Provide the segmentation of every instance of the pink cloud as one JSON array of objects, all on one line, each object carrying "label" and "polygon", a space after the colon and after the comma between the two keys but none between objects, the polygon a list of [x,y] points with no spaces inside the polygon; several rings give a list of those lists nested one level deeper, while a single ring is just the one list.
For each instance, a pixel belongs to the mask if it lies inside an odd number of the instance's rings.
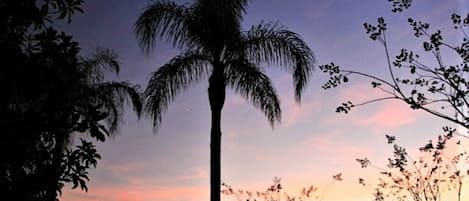
[{"label": "pink cloud", "polygon": [[206,169],[200,168],[194,168],[189,170],[188,174],[182,175],[175,178],[177,180],[191,180],[208,179],[208,173]]},{"label": "pink cloud", "polygon": [[352,145],[341,144],[335,143],[330,139],[328,141],[324,141],[320,142],[311,141],[312,145],[311,148],[315,150],[320,152],[325,153],[328,155],[336,156],[338,158],[342,161],[346,160],[347,165],[350,161],[354,161],[357,157],[364,156],[366,156],[372,154],[372,151],[369,149]]},{"label": "pink cloud", "polygon": [[376,88],[372,88],[371,84],[367,83],[357,83],[359,84],[349,85],[341,89],[339,93],[339,99],[345,102],[350,100],[354,103],[359,103],[373,99],[388,96],[385,92],[380,90]]},{"label": "pink cloud", "polygon": [[317,155],[326,156],[334,161],[339,165],[346,167],[356,167],[355,159],[361,157],[372,157],[373,151],[371,148],[363,146],[359,146],[340,141],[341,138],[343,138],[342,133],[336,131],[330,133],[317,135],[317,134],[311,135],[314,136],[306,140],[300,144],[301,149],[306,149],[304,152],[308,153],[315,152]]},{"label": "pink cloud", "polygon": [[415,122],[417,117],[417,113],[413,110],[409,108],[409,106],[404,103],[397,101],[387,102],[382,104],[380,108],[369,116],[365,116],[361,119],[357,120],[358,124],[365,126],[371,126],[375,128],[386,128],[384,129],[397,128],[406,125],[411,124]]},{"label": "pink cloud", "polygon": [[304,102],[300,104],[298,104],[294,101],[289,99],[286,103],[282,110],[284,113],[284,122],[287,127],[295,124],[301,121],[303,121],[307,120],[307,117],[319,111],[321,106],[319,102],[315,101]]},{"label": "pink cloud", "polygon": [[[396,128],[414,123],[416,122],[419,112],[411,109],[408,105],[399,100],[390,99],[367,104],[363,106],[353,108],[351,112],[360,112],[354,116],[356,117],[352,120],[357,125],[370,127],[377,130]],[[363,84],[358,84],[345,88],[341,91],[339,96],[344,102],[350,100],[352,103],[357,104],[378,98],[388,97],[389,95],[379,89],[373,88],[367,84],[361,83]]]},{"label": "pink cloud", "polygon": [[105,164],[105,168],[109,169],[111,171],[116,174],[124,174],[126,173],[138,171],[144,168],[145,164],[141,162],[129,162],[127,163],[112,165]]},{"label": "pink cloud", "polygon": [[[101,168],[112,173],[112,175],[120,180],[124,180],[128,185],[142,185],[150,183],[149,180],[150,178],[143,172],[148,172],[148,169],[145,169],[146,166],[151,165],[141,162],[130,162],[123,164],[113,165],[105,163]],[[168,175],[157,179],[161,182],[167,182],[197,180],[208,180],[208,173],[206,169],[202,168],[188,168],[181,171],[182,172],[176,175]],[[105,183],[108,184],[113,184],[111,183]]]},{"label": "pink cloud", "polygon": [[[73,190],[69,188],[64,189],[61,200],[74,201],[185,201],[208,200],[207,186],[170,186],[166,185],[164,186],[152,184],[148,182],[148,179],[138,176],[139,177],[133,176],[132,177],[126,176],[127,185],[101,184],[97,184],[89,183],[89,192],[84,192],[77,189]],[[160,181],[166,180],[169,181],[179,181],[196,180],[200,179],[207,180],[208,176],[207,170],[200,168],[189,169],[185,174],[173,177],[165,178],[160,178]],[[114,172],[119,172],[123,173],[131,170],[140,169],[140,165],[134,164],[116,166],[108,169]]]},{"label": "pink cloud", "polygon": [[123,187],[111,186],[95,186],[89,189],[88,193],[80,192],[77,190],[66,190],[61,198],[61,199],[69,201],[112,201],[181,201],[206,200],[208,197],[207,189],[200,187],[196,187],[174,186],[168,187],[149,185],[139,185],[137,186],[127,186]]}]

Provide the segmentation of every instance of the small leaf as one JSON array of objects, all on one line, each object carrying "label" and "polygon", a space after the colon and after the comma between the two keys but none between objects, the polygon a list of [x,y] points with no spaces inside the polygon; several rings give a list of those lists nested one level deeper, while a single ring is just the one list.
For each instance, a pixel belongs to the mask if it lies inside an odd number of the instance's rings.
[{"label": "small leaf", "polygon": [[349,81],[349,80],[345,75],[343,78],[343,82],[345,83]]}]

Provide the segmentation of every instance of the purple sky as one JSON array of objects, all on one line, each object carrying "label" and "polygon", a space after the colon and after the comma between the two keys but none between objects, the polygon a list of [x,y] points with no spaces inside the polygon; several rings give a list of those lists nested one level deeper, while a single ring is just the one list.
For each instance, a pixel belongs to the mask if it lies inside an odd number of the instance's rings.
[{"label": "purple sky", "polygon": [[[385,143],[384,134],[395,135],[411,152],[439,134],[442,126],[448,124],[423,113],[410,110],[406,105],[396,102],[383,102],[354,110],[348,115],[334,113],[337,105],[346,100],[363,100],[378,94],[369,88],[367,82],[356,81],[335,90],[325,91],[320,87],[328,77],[317,70],[305,93],[302,105],[298,106],[294,101],[290,75],[274,68],[268,71],[281,98],[283,115],[282,124],[272,130],[265,117],[248,102],[231,92],[227,98],[222,119],[222,180],[236,187],[264,190],[275,176],[281,177],[286,185],[294,191],[300,186],[315,184],[321,188],[332,180],[332,175],[342,171],[345,181],[330,188],[324,196],[324,200],[342,200],[344,189],[351,190],[347,200],[370,198],[371,193],[355,189],[361,189],[357,182],[358,175],[370,175],[370,171],[360,169],[354,159],[367,156],[374,161],[383,163],[392,151]],[[130,112],[125,116],[126,123],[121,126],[120,134],[114,139],[97,145],[103,158],[96,169],[92,170],[89,193],[66,190],[62,200],[141,201],[194,201],[208,198],[209,176],[209,108],[207,94],[207,82],[202,82],[178,96],[165,114],[159,132],[154,134],[150,120],[143,118],[139,121]],[[411,17],[428,22],[434,27],[443,29],[450,42],[459,37],[450,27],[450,14],[454,12],[467,13],[469,6],[466,0],[415,0],[411,8],[401,14],[393,14],[388,0],[252,0],[243,24],[245,29],[262,21],[279,21],[291,30],[300,34],[315,52],[319,65],[333,62],[346,68],[358,70],[386,77],[385,56],[381,45],[368,39],[362,26],[364,22],[375,23],[378,17],[383,16],[389,25],[387,35],[391,46],[391,54],[395,56],[401,48],[421,49],[421,41],[416,40],[406,18]],[[121,76],[116,79],[128,80],[145,87],[149,74],[176,55],[179,51],[162,42],[158,43],[155,50],[148,56],[142,54],[133,35],[133,24],[144,6],[148,5],[149,0],[108,0],[92,1],[85,2],[84,14],[76,16],[71,25],[65,26],[65,30],[74,35],[86,53],[99,46],[115,49],[119,55],[122,62]]]}]

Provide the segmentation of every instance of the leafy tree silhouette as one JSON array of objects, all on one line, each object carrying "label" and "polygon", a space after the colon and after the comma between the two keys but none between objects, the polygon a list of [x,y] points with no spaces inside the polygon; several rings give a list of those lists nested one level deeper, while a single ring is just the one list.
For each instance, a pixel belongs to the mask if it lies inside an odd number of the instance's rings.
[{"label": "leafy tree silhouette", "polygon": [[260,24],[247,31],[242,30],[240,24],[249,0],[199,0],[190,5],[179,5],[169,1],[162,0],[154,2],[143,10],[135,25],[135,33],[142,49],[148,53],[154,46],[157,39],[165,40],[183,52],[161,67],[152,74],[145,92],[145,110],[153,119],[153,125],[156,130],[162,119],[162,114],[177,94],[191,85],[207,77],[209,82],[208,93],[211,112],[210,174],[211,180],[211,201],[220,201],[220,161],[221,139],[221,114],[225,99],[226,87],[230,88],[252,102],[254,106],[263,111],[272,126],[280,122],[281,116],[279,100],[270,80],[264,73],[261,63],[266,63],[270,66],[281,66],[293,74],[296,101],[300,102],[302,92],[310,78],[315,60],[313,53],[299,35],[288,30],[277,22]]},{"label": "leafy tree silhouette", "polygon": [[[328,82],[323,85],[323,89],[330,89],[349,81],[349,77],[354,76],[371,80],[371,87],[382,91],[387,95],[356,104],[349,101],[344,103],[335,111],[347,113],[355,107],[386,100],[399,100],[404,102],[414,109],[422,110],[436,117],[444,119],[468,129],[469,125],[469,81],[466,76],[469,71],[469,39],[468,35],[469,15],[460,15],[455,13],[450,16],[454,29],[460,32],[462,39],[459,44],[453,45],[445,41],[441,30],[431,31],[428,23],[409,18],[408,23],[412,28],[416,38],[424,38],[423,50],[433,56],[436,62],[432,64],[422,60],[417,52],[403,48],[393,61],[389,52],[389,44],[386,38],[387,25],[384,18],[378,18],[376,26],[365,22],[364,27],[370,39],[381,43],[385,51],[387,61],[386,66],[391,79],[387,79],[364,72],[343,69],[333,63],[320,66],[321,70],[331,76]],[[401,12],[410,7],[412,0],[388,0],[393,6],[392,12]],[[444,53],[453,53],[460,59],[453,64],[443,62]],[[403,70],[409,73],[396,73]]]},{"label": "leafy tree silhouette", "polygon": [[461,167],[468,162],[467,151],[459,151],[455,153],[447,148],[453,146],[463,146],[461,140],[456,140],[453,138],[456,130],[448,127],[443,128],[444,134],[439,135],[435,143],[431,140],[421,148],[419,148],[421,156],[417,160],[413,160],[409,153],[407,153],[406,149],[395,142],[396,138],[393,136],[386,135],[387,143],[393,147],[393,156],[389,158],[386,167],[380,167],[375,165],[367,158],[360,158],[355,160],[364,168],[370,167],[379,171],[379,180],[377,184],[373,184],[362,178],[358,179],[359,184],[372,193],[375,201],[396,200],[433,201],[448,200],[449,197],[453,200],[464,200],[462,192],[464,183],[467,183],[467,169]]},{"label": "leafy tree silhouette", "polygon": [[302,188],[298,194],[292,194],[289,192],[283,191],[284,187],[281,183],[281,178],[274,177],[273,184],[268,187],[265,191],[253,191],[241,189],[236,189],[229,185],[222,182],[222,194],[234,198],[238,201],[310,201],[320,201],[324,200],[325,194],[335,182],[339,182],[343,181],[342,173],[338,173],[333,175],[332,174],[332,179],[327,186],[323,189],[318,188],[318,186],[314,185],[307,186]]},{"label": "leafy tree silhouette", "polygon": [[139,115],[143,106],[137,87],[126,82],[104,81],[105,72],[118,72],[120,67],[116,54],[109,50],[98,48],[90,57],[81,57],[78,43],[73,41],[72,37],[55,29],[52,22],[56,19],[70,19],[74,12],[81,12],[82,0],[53,0],[45,1],[25,0],[23,1],[1,1],[0,6],[0,63],[2,67],[0,73],[0,89],[2,93],[0,104],[2,139],[0,143],[0,194],[4,200],[55,200],[66,182],[71,182],[76,187],[87,190],[88,168],[95,167],[100,156],[92,143],[82,139],[76,147],[71,147],[71,138],[81,133],[87,134],[99,141],[104,141],[107,136],[117,131],[125,104],[129,103]]},{"label": "leafy tree silhouette", "polygon": [[[468,111],[469,101],[469,83],[467,79],[469,56],[469,40],[467,30],[469,26],[469,15],[462,16],[455,13],[449,18],[455,30],[461,32],[462,40],[458,45],[451,45],[443,39],[442,31],[430,32],[430,27],[428,23],[409,18],[408,22],[413,30],[416,38],[425,38],[422,49],[434,57],[436,62],[432,64],[422,60],[416,52],[406,49],[401,49],[400,54],[392,60],[389,51],[389,44],[386,38],[387,25],[382,17],[378,18],[376,26],[365,22],[364,27],[370,39],[381,43],[385,51],[387,61],[386,66],[391,79],[386,79],[369,73],[352,70],[345,70],[333,63],[320,66],[323,72],[329,74],[330,78],[323,86],[324,90],[333,88],[349,81],[349,77],[355,76],[371,80],[371,87],[379,89],[388,95],[356,104],[349,101],[336,108],[336,112],[348,113],[352,108],[386,100],[399,100],[404,102],[414,109],[422,110],[438,118],[446,120],[464,128],[469,128],[469,115]],[[444,134],[439,135],[436,142],[431,141],[419,150],[425,155],[417,161],[413,160],[404,148],[395,143],[396,137],[386,135],[388,143],[394,146],[393,157],[389,158],[387,168],[381,168],[373,165],[368,158],[357,159],[362,168],[371,167],[378,169],[384,178],[380,177],[380,183],[373,190],[373,195],[376,201],[393,200],[437,201],[447,199],[441,195],[453,190],[457,193],[453,199],[461,200],[463,180],[469,172],[460,167],[461,164],[467,164],[468,159],[466,151],[461,151],[451,156],[446,152],[447,144],[455,135],[461,135],[455,129],[448,127],[443,127]],[[393,6],[392,12],[402,12],[411,6],[413,0],[388,0]],[[444,53],[454,53],[458,58],[455,65],[443,62]],[[370,185],[363,179],[359,177],[359,183],[368,189]],[[459,146],[462,142],[458,140],[453,146]],[[404,74],[396,72],[400,70],[405,70]]]}]

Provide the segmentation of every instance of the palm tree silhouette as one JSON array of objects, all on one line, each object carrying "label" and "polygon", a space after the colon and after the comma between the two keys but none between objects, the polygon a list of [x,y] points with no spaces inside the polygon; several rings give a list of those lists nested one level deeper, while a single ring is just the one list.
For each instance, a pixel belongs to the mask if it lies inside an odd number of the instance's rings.
[{"label": "palm tree silhouette", "polygon": [[[122,116],[126,105],[130,106],[139,118],[143,108],[143,106],[141,94],[139,86],[130,83],[126,81],[109,81],[104,79],[106,73],[114,73],[118,76],[120,69],[120,63],[117,54],[113,51],[109,49],[97,48],[91,56],[85,58],[81,58],[79,68],[85,79],[81,96],[83,101],[82,105],[86,105],[91,108],[86,108],[84,109],[94,109],[106,114],[102,120],[106,120],[106,126],[103,131],[107,135],[112,135],[116,133],[122,120]],[[87,111],[77,111],[83,113]],[[103,139],[96,138],[99,140],[104,141]]]},{"label": "palm tree silhouette", "polygon": [[152,74],[144,94],[145,103],[144,109],[153,119],[153,125],[156,130],[162,119],[162,114],[177,94],[192,84],[208,77],[209,84],[208,93],[211,112],[210,173],[211,186],[210,191],[211,201],[220,201],[220,186],[221,114],[225,99],[225,93],[227,86],[250,101],[266,115],[271,126],[280,123],[281,115],[279,100],[270,80],[265,74],[260,64],[264,63],[270,66],[280,66],[293,74],[296,102],[300,102],[302,92],[311,76],[315,60],[313,53],[299,35],[286,29],[278,23],[262,23],[246,31],[242,31],[240,23],[245,13],[249,0],[197,0],[191,5],[181,5],[165,0],[160,0],[154,2],[145,8],[136,22],[134,30],[142,50],[148,53],[154,46],[157,39],[165,40],[183,52],[158,69]]}]

